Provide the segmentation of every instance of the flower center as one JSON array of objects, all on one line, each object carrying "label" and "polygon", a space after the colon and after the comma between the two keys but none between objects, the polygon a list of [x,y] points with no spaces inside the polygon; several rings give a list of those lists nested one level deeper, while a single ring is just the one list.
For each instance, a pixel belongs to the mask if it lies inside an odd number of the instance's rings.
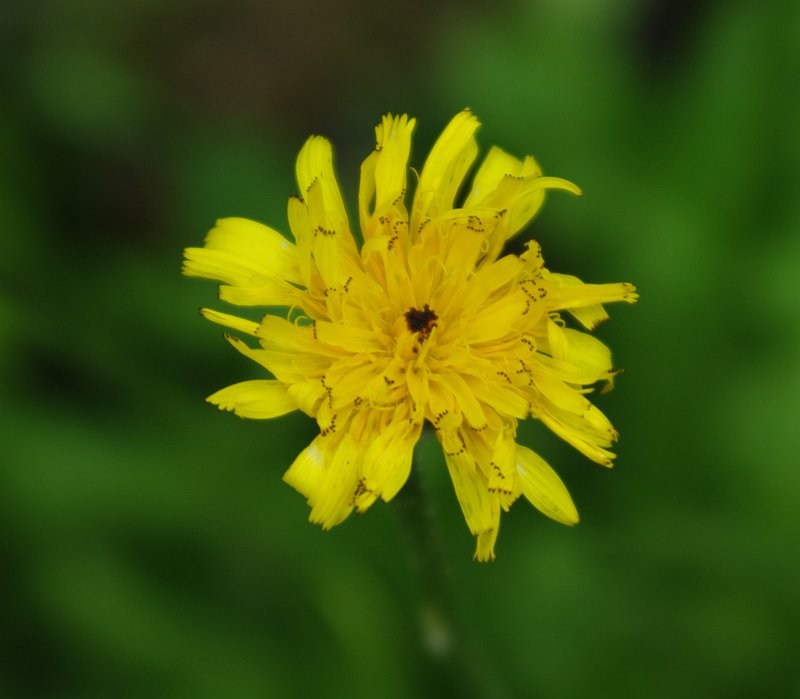
[{"label": "flower center", "polygon": [[428,304],[425,304],[422,310],[414,308],[409,309],[405,314],[406,323],[410,332],[419,334],[419,340],[422,341],[428,338],[434,327],[436,327],[438,318],[437,314],[430,308]]}]

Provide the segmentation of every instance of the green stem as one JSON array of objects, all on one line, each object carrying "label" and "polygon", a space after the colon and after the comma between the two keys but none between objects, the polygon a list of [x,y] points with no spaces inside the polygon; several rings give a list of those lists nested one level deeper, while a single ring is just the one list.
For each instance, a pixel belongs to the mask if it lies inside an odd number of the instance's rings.
[{"label": "green stem", "polygon": [[417,450],[410,477],[396,498],[394,507],[409,540],[412,559],[420,584],[420,596],[419,621],[423,647],[432,670],[448,694],[463,697],[502,697],[506,695],[493,673],[489,673],[486,661],[476,644],[472,642],[458,615],[457,601],[454,596],[452,575],[447,567],[440,536],[430,504],[426,497]]}]

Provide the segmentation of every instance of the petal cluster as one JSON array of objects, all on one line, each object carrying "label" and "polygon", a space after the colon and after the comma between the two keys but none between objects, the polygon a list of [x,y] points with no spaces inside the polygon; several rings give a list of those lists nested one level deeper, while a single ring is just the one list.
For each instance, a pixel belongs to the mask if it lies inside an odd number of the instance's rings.
[{"label": "petal cluster", "polygon": [[[262,366],[271,378],[239,383],[214,393],[208,401],[245,418],[273,418],[298,409],[315,418],[321,432],[288,469],[283,479],[308,498],[311,520],[329,529],[355,510],[362,512],[378,499],[390,500],[409,478],[414,447],[425,424],[436,430],[465,520],[477,540],[476,559],[492,560],[502,512],[522,495],[545,514],[568,525],[579,520],[568,491],[551,467],[533,451],[516,443],[517,422],[533,416],[596,463],[611,466],[617,432],[586,396],[599,381],[610,384],[614,375],[609,349],[587,332],[607,317],[603,303],[637,300],[634,286],[625,283],[591,284],[546,269],[538,243],[529,242],[521,255],[501,254],[507,241],[529,223],[542,204],[548,188],[581,194],[573,183],[544,175],[532,157],[521,160],[493,147],[478,168],[463,202],[455,200],[477,156],[477,120],[468,109],[453,118],[433,147],[422,169],[408,210],[409,159],[415,119],[387,114],[376,128],[376,148],[362,164],[358,208],[361,245],[354,236],[334,172],[330,142],[316,135],[307,141],[297,158],[296,175],[301,195],[289,198],[288,219],[294,243],[269,227],[243,218],[221,219],[208,235],[204,247],[185,250],[184,274],[221,281],[220,298],[232,304],[269,308],[259,322],[204,308],[203,316],[238,333],[226,337],[236,349]],[[571,315],[584,330],[567,327],[563,313]]]}]

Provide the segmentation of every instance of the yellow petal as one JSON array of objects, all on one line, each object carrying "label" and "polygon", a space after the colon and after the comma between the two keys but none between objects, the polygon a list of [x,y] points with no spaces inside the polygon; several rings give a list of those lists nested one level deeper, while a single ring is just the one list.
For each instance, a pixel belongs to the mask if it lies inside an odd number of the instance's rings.
[{"label": "yellow petal", "polygon": [[[296,170],[297,180],[302,196],[307,199],[312,219],[312,228],[318,225],[343,233],[349,230],[346,212],[333,167],[333,160],[331,144],[328,140],[319,136],[312,136],[306,141],[297,158]],[[319,200],[314,202],[315,210],[311,210],[311,203],[307,198],[315,184],[319,189]]]},{"label": "yellow petal", "polygon": [[284,475],[283,480],[309,499],[314,497],[325,476],[325,470],[326,455],[321,446],[323,439],[317,436],[296,458]]},{"label": "yellow petal", "polygon": [[585,327],[590,330],[595,329],[601,323],[608,320],[609,316],[601,304],[595,304],[583,307],[568,309],[569,313]]},{"label": "yellow petal", "polygon": [[226,251],[240,256],[269,271],[276,276],[296,281],[295,247],[282,235],[270,227],[248,219],[237,217],[218,219],[215,226],[208,234],[205,241],[206,248]]},{"label": "yellow petal", "polygon": [[[361,164],[358,199],[359,203],[359,219],[361,230],[365,243],[374,237],[378,232],[377,222],[372,215],[372,203],[376,193],[375,171],[379,154],[377,150],[371,153]],[[362,257],[366,258],[365,249],[362,248]]]},{"label": "yellow petal", "polygon": [[529,156],[522,161],[514,157],[494,145],[487,154],[475,175],[471,190],[464,203],[465,207],[486,205],[494,206],[500,203],[499,208],[506,208],[502,205],[513,204],[513,201],[497,202],[497,189],[501,182],[508,177],[521,179],[526,177],[539,176],[541,172],[535,160]]},{"label": "yellow petal", "polygon": [[495,561],[495,556],[494,549],[499,532],[500,519],[498,510],[497,526],[491,530],[482,533],[478,535],[476,543],[476,549],[474,555],[474,559],[480,562]]},{"label": "yellow petal", "polygon": [[464,338],[471,344],[476,344],[493,341],[507,336],[516,322],[521,319],[528,305],[525,296],[520,292],[502,295],[498,300],[488,305],[470,319],[464,331]]},{"label": "yellow petal", "polygon": [[471,281],[482,288],[487,298],[493,293],[511,283],[520,276],[524,269],[524,264],[517,256],[511,255],[507,255],[494,262],[482,266],[474,275]]},{"label": "yellow petal", "polygon": [[286,352],[318,352],[318,347],[314,337],[314,331],[312,326],[302,326],[291,322],[284,318],[269,313],[263,317],[259,325],[258,334],[264,347]]},{"label": "yellow petal", "polygon": [[274,230],[257,222],[241,218],[227,218],[218,220],[216,225],[207,235],[204,248],[186,248],[183,271],[186,275],[215,279],[232,285],[253,286],[260,284],[264,280],[286,280],[295,282],[299,280],[295,246]]},{"label": "yellow petal", "polygon": [[412,419],[416,422],[422,420],[429,400],[429,376],[427,371],[423,368],[421,369],[410,363],[406,370],[405,380],[409,396],[414,407],[414,411]]},{"label": "yellow petal", "polygon": [[461,375],[452,371],[443,371],[440,375],[441,380],[446,390],[452,392],[457,406],[471,427],[478,429],[483,429],[486,425],[486,417],[482,406],[470,387]]},{"label": "yellow petal", "polygon": [[235,384],[220,390],[208,397],[207,401],[224,410],[232,411],[241,417],[257,419],[268,419],[280,416],[298,409],[296,403],[288,394],[286,385],[278,381],[268,380],[252,380]]},{"label": "yellow petal", "polygon": [[516,451],[517,447],[512,430],[505,430],[498,433],[494,446],[488,471],[488,486],[490,491],[506,495],[513,494],[516,465]]},{"label": "yellow petal", "polygon": [[436,429],[456,429],[460,427],[462,420],[462,413],[456,404],[455,395],[446,379],[432,376],[428,383],[428,410],[425,417]]},{"label": "yellow petal", "polygon": [[529,414],[530,406],[527,400],[521,395],[519,391],[504,381],[486,381],[466,375],[465,379],[467,384],[476,398],[496,410],[499,414],[524,420]]},{"label": "yellow petal", "polygon": [[[298,205],[291,205],[292,227],[300,236],[298,243],[303,240],[302,256],[310,251],[327,290],[339,289],[349,275],[349,268],[353,266],[353,260],[358,256],[333,168],[331,144],[325,139],[315,135],[307,140],[298,156],[296,169],[298,182],[307,211],[307,219]],[[304,259],[300,271],[304,277],[307,273]],[[311,237],[308,249],[305,242],[310,232]]]},{"label": "yellow petal", "polygon": [[452,119],[434,145],[426,161],[419,179],[412,209],[410,234],[413,238],[417,236],[425,220],[434,218],[452,207],[457,192],[469,168],[477,155],[478,149],[474,135],[480,124],[470,110],[464,110]]},{"label": "yellow petal", "polygon": [[496,529],[498,525],[500,508],[496,495],[489,492],[486,480],[476,469],[470,455],[464,454],[458,456],[447,456],[446,461],[458,500],[471,533],[476,536]]},{"label": "yellow petal", "polygon": [[[438,245],[444,250],[442,256],[445,268],[451,273],[460,271],[470,275],[475,268],[477,262],[486,249],[486,224],[481,216],[486,211],[476,210],[475,214],[466,213],[466,210],[459,209],[448,212],[438,219],[436,226],[426,229],[426,234],[430,236],[436,235]],[[496,222],[494,215],[490,213],[489,218],[492,225]]]},{"label": "yellow petal", "polygon": [[546,271],[543,278],[549,283],[549,293],[547,297],[547,303],[551,308],[559,310],[573,309],[607,303],[624,301],[628,303],[635,303],[638,298],[634,284],[626,283],[586,284],[576,277]]},{"label": "yellow petal", "polygon": [[393,498],[405,483],[412,467],[413,450],[421,431],[421,425],[413,425],[406,420],[397,418],[372,438],[364,454],[362,467],[363,479],[362,491],[356,499],[357,508],[362,513],[378,496],[388,502]]},{"label": "yellow petal", "polygon": [[[552,431],[593,461],[609,468],[613,466],[614,453],[610,452],[606,447],[610,446],[614,438],[613,430],[606,435],[600,435],[595,431],[590,429],[588,424],[578,416],[561,411],[551,405],[546,411],[542,411],[537,417]],[[598,409],[594,408],[593,412]]]},{"label": "yellow petal", "polygon": [[610,378],[612,369],[611,353],[608,347],[596,338],[586,333],[568,328],[559,329],[565,342],[556,351],[551,341],[551,351],[558,352],[552,356],[573,366],[584,378],[581,383],[590,384],[600,380]]},{"label": "yellow petal", "polygon": [[249,320],[210,309],[203,308],[199,311],[203,317],[212,322],[253,336],[257,335],[259,324]]},{"label": "yellow petal", "polygon": [[226,334],[226,339],[241,353],[264,367],[269,371],[280,381],[287,384],[293,384],[297,382],[304,382],[311,376],[317,376],[331,364],[329,359],[317,353],[268,349],[258,349],[252,348],[238,338]]},{"label": "yellow petal", "polygon": [[379,377],[375,365],[363,357],[357,355],[336,362],[326,370],[324,379],[328,392],[331,407],[335,409],[343,407],[353,403],[359,399],[363,400],[367,394],[370,383]]},{"label": "yellow petal", "polygon": [[250,286],[239,285],[223,286],[219,287],[219,299],[235,305],[250,306],[290,307],[295,305],[299,298],[296,289],[282,282],[265,279],[258,284]]},{"label": "yellow petal", "polygon": [[379,152],[375,167],[375,213],[381,213],[397,204],[402,205],[402,198],[405,194],[408,163],[411,144],[411,137],[416,121],[405,115],[397,117],[386,115],[376,130],[377,143]]},{"label": "yellow petal", "polygon": [[346,433],[339,443],[331,446],[326,458],[328,463],[323,480],[309,499],[312,508],[309,517],[309,521],[322,525],[323,529],[329,529],[344,520],[352,511],[357,490],[362,451]]},{"label": "yellow petal", "polygon": [[315,326],[316,337],[319,343],[330,345],[354,352],[376,352],[384,349],[378,336],[372,331],[363,327],[351,326],[341,323],[336,323],[325,321],[316,321]]},{"label": "yellow petal", "polygon": [[342,231],[342,226],[337,226],[327,218],[323,200],[321,180],[316,179],[312,184],[306,194],[306,199],[309,215],[309,221],[313,231],[311,242],[312,259],[317,268],[325,286],[326,290],[334,290],[338,287],[343,276],[341,261],[340,248],[345,244]]},{"label": "yellow petal", "polygon": [[325,395],[325,391],[323,386],[319,380],[311,380],[301,381],[297,380],[288,386],[288,392],[290,396],[296,403],[299,409],[306,414],[313,417],[316,414],[318,405]]},{"label": "yellow petal", "polygon": [[475,176],[472,189],[465,202],[465,207],[482,206],[505,211],[507,215],[507,225],[503,239],[493,241],[491,257],[495,258],[506,240],[514,235],[530,222],[541,207],[547,189],[563,189],[580,197],[581,191],[576,185],[560,178],[542,177],[540,168],[534,159],[528,155],[523,162],[496,147],[492,147]]},{"label": "yellow petal", "polygon": [[535,507],[549,517],[564,524],[573,525],[578,523],[579,517],[573,502],[564,484],[555,472],[538,454],[523,446],[517,444],[516,457],[517,476],[520,480],[523,494]]},{"label": "yellow petal", "polygon": [[308,289],[311,285],[311,251],[313,239],[313,233],[305,201],[301,197],[293,196],[289,198],[287,209],[287,216],[290,228],[295,239],[297,250],[296,254],[299,282]]},{"label": "yellow petal", "polygon": [[544,397],[563,410],[583,416],[591,407],[591,403],[578,390],[562,381],[544,372],[538,371],[533,373],[533,379],[540,395]]},{"label": "yellow petal", "polygon": [[493,556],[493,548],[500,522],[500,507],[498,495],[490,492],[485,478],[475,467],[474,461],[468,452],[456,455],[445,455],[448,468],[461,509],[471,533],[479,538],[475,556],[480,560],[490,560]]}]

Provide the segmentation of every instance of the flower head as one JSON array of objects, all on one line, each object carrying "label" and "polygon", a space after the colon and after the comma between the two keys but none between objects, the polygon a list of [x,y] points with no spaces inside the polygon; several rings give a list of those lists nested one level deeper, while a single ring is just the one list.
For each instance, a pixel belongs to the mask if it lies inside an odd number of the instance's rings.
[{"label": "flower head", "polygon": [[184,274],[221,281],[220,299],[236,305],[271,307],[259,322],[203,308],[205,318],[256,339],[256,348],[229,334],[228,342],[275,377],[234,384],[208,397],[209,402],[247,418],[273,418],[298,409],[315,418],[321,432],[286,471],[283,479],[305,496],[311,508],[310,520],[330,529],[356,510],[363,513],[376,499],[391,500],[409,476],[413,450],[426,422],[436,431],[468,527],[477,540],[476,559],[493,559],[501,514],[522,494],[543,513],[567,525],[579,520],[568,491],[550,466],[531,449],[516,443],[517,422],[533,416],[594,461],[610,467],[617,434],[607,418],[586,397],[597,382],[611,382],[614,373],[608,348],[587,333],[566,326],[563,310],[589,330],[608,317],[601,304],[638,298],[631,283],[585,284],[575,277],[553,273],[544,266],[539,245],[530,241],[521,255],[501,254],[505,243],[528,223],[542,205],[546,189],[561,189],[580,196],[579,188],[566,180],[543,176],[534,158],[517,159],[493,147],[479,167],[464,202],[457,206],[455,198],[477,153],[477,119],[466,110],[453,118],[433,147],[418,178],[410,211],[406,208],[410,145],[415,119],[386,115],[376,128],[377,146],[361,165],[359,215],[363,244],[356,243],[334,173],[330,142],[311,136],[298,155],[296,173],[301,195],[289,198],[288,217],[294,243],[262,224],[239,218],[221,219],[209,233],[204,247],[185,250]]}]

